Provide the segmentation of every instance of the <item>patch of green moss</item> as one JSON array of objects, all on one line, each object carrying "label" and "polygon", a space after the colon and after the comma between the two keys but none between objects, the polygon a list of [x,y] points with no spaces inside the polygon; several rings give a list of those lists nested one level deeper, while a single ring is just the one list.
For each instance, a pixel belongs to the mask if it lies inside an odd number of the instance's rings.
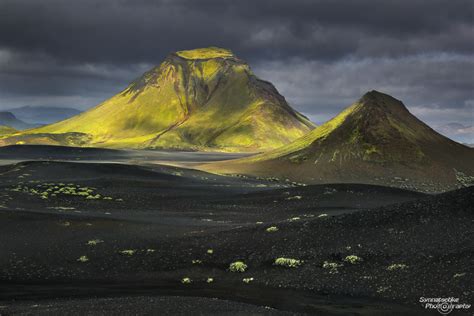
[{"label": "patch of green moss", "polygon": [[231,263],[229,266],[229,271],[234,272],[244,272],[247,270],[248,266],[242,261],[238,261]]},{"label": "patch of green moss", "polygon": [[302,261],[297,259],[281,257],[276,259],[275,258],[274,265],[281,266],[289,268],[296,268],[302,264]]},{"label": "patch of green moss", "polygon": [[57,183],[41,183],[34,186],[30,185],[23,184],[19,184],[10,188],[10,191],[15,192],[21,192],[26,193],[30,195],[34,195],[38,196],[42,199],[47,199],[51,197],[66,196],[74,196],[81,197],[87,200],[96,200],[100,199],[111,200],[113,199],[110,197],[104,197],[100,194],[96,193],[94,188],[86,187],[80,185],[69,183],[71,184]]}]

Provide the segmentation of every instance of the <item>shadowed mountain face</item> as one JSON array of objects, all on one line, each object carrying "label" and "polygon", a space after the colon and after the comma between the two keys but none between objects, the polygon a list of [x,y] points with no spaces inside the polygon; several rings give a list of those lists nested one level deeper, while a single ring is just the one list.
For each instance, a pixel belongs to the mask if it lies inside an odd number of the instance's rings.
[{"label": "shadowed mountain face", "polygon": [[33,143],[93,146],[123,148],[154,148],[204,150],[208,149],[230,151],[257,151],[271,149],[287,144],[310,131],[314,127],[310,121],[290,107],[272,84],[261,80],[256,77],[245,62],[237,58],[231,51],[218,48],[204,48],[170,54],[160,66],[154,68],[132,83],[124,90],[91,110],[61,122],[33,130],[20,136],[2,141],[3,145],[19,142]]},{"label": "shadowed mountain face", "polygon": [[221,172],[242,173],[285,177],[293,180],[311,183],[349,182],[377,183],[430,191],[440,191],[455,187],[461,182],[471,181],[474,174],[474,151],[437,133],[410,113],[400,101],[388,95],[374,91],[367,93],[359,100],[334,118],[291,144],[267,153],[229,163],[219,163],[205,167],[209,170],[217,170]]}]

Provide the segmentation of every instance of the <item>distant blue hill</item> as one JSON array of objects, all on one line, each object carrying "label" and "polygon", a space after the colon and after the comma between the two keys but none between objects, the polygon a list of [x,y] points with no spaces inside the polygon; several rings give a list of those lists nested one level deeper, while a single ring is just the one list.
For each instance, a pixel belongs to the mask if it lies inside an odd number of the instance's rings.
[{"label": "distant blue hill", "polygon": [[46,106],[24,106],[17,108],[13,108],[5,110],[14,114],[18,119],[30,124],[39,125],[49,124],[66,119],[82,112],[78,110],[73,108],[58,107]]},{"label": "distant blue hill", "polygon": [[13,128],[18,130],[22,130],[36,127],[39,125],[34,124],[30,124],[18,119],[13,113],[5,111],[1,111],[3,112],[0,112],[0,126],[5,126]]}]

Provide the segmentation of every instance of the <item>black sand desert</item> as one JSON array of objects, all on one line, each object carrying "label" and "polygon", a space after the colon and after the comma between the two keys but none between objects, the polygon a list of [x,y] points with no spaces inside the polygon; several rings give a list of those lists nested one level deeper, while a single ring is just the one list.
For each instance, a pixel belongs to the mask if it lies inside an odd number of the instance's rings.
[{"label": "black sand desert", "polygon": [[[419,315],[425,313],[417,299],[422,296],[456,296],[467,302],[471,301],[473,249],[472,233],[474,191],[471,187],[434,195],[387,187],[359,184],[307,185],[248,177],[222,177],[187,168],[147,163],[149,156],[132,164],[126,161],[130,152],[81,149],[93,160],[109,156],[117,161],[78,162],[75,154],[68,160],[69,148],[37,146],[15,146],[0,149],[3,159],[29,154],[49,155],[48,160],[20,161],[1,166],[1,233],[2,237],[0,265],[2,295],[1,314],[74,314],[81,310],[91,314],[118,313],[286,314],[310,313],[334,315],[356,314],[365,315]],[[239,260],[247,266],[244,272],[232,272],[229,266]],[[275,265],[277,258],[288,258],[287,266]],[[185,154],[177,152],[176,157],[184,163]],[[215,155],[225,160],[225,154]]]}]

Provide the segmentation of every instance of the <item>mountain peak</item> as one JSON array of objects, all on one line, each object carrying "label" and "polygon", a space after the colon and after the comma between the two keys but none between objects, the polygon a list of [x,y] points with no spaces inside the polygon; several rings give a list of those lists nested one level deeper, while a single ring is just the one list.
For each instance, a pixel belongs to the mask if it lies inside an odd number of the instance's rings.
[{"label": "mountain peak", "polygon": [[392,104],[403,105],[403,103],[399,100],[387,94],[374,90],[366,92],[357,102],[369,105],[378,104]]},{"label": "mountain peak", "polygon": [[232,51],[228,49],[211,46],[206,48],[200,48],[189,50],[185,50],[176,52],[176,56],[177,55],[182,58],[187,59],[193,60],[200,59],[227,58],[236,58]]},{"label": "mountain peak", "polygon": [[374,90],[365,93],[356,103],[358,108],[369,111],[377,110],[377,112],[383,111],[385,114],[392,113],[404,113],[408,112],[408,111],[404,104],[399,100],[387,94]]}]

